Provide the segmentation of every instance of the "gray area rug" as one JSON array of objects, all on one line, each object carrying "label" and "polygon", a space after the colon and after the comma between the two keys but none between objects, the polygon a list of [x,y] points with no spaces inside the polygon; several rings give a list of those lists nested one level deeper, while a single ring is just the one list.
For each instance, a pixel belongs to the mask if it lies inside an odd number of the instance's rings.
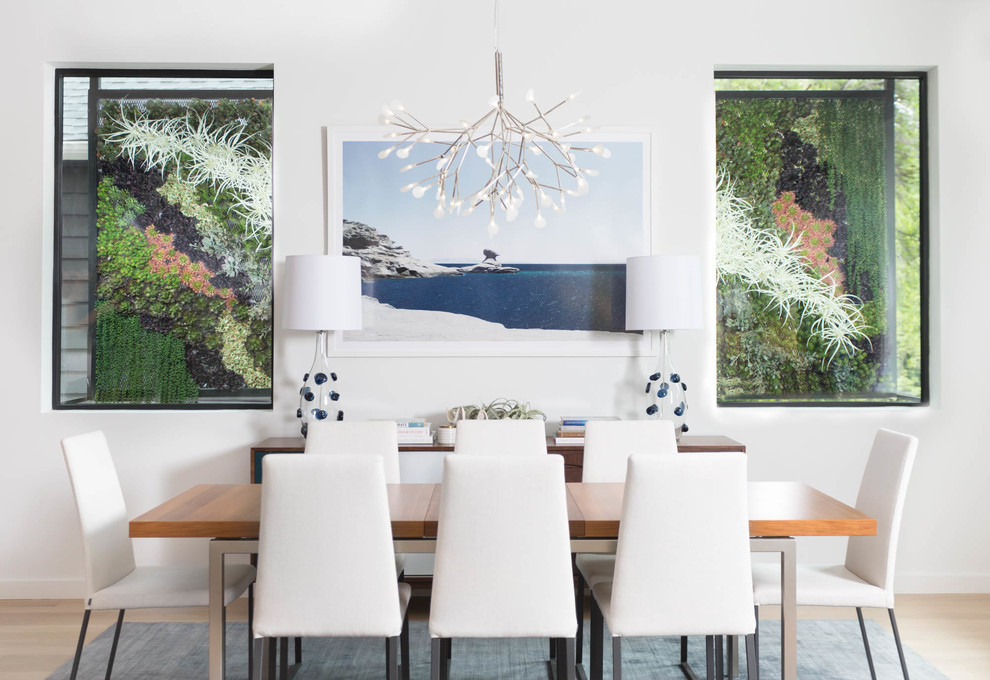
[{"label": "gray area rug", "polygon": [[[208,626],[204,623],[124,623],[112,677],[119,679],[204,680],[208,675]],[[870,676],[857,622],[853,620],[803,620],[798,622],[798,675],[801,680],[861,680]],[[551,677],[547,660],[548,642],[538,640],[454,640],[451,680],[483,679],[546,680]],[[293,669],[293,680],[329,679],[338,680],[359,680],[385,678],[385,640],[365,639],[305,639],[302,665]],[[623,677],[629,680],[680,680],[684,677],[678,667],[679,638],[623,640]],[[867,624],[878,680],[894,680],[902,677],[893,637],[882,626],[868,619]],[[760,627],[760,676],[766,680],[780,677],[779,623],[765,620]],[[247,624],[235,623],[228,625],[227,680],[244,680],[247,676]],[[79,680],[104,677],[113,631],[112,627],[85,647],[79,672]],[[414,621],[411,625],[411,680],[429,680],[431,664],[427,623]],[[947,680],[945,676],[910,649],[905,649],[911,680]],[[691,638],[689,654],[692,665],[704,677],[704,638]],[[71,659],[50,676],[49,680],[67,680],[71,667]],[[605,678],[611,677],[611,652],[606,643]],[[590,648],[585,640],[584,656],[586,670],[589,664]],[[740,671],[745,678],[745,657]]]}]

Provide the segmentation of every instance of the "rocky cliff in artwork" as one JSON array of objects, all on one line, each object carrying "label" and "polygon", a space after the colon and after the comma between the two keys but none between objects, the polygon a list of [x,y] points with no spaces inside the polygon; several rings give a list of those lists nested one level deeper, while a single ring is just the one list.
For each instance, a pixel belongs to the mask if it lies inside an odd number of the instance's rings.
[{"label": "rocky cliff in artwork", "polygon": [[415,258],[409,251],[393,242],[390,237],[363,223],[343,220],[343,255],[358,256],[362,262],[362,281],[369,281],[384,278],[405,278],[428,277],[447,275],[460,275],[457,269],[436,264]]}]

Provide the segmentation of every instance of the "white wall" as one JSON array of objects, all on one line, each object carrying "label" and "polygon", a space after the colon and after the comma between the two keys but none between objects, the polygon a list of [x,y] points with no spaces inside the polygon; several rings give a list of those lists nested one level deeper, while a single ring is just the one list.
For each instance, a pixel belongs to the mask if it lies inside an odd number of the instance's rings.
[{"label": "white wall", "polygon": [[[702,252],[713,273],[713,69],[720,66],[932,68],[933,91],[931,337],[932,405],[913,409],[718,409],[714,403],[714,329],[680,334],[674,341],[683,374],[693,377],[692,424],[696,433],[724,433],[748,444],[752,479],[801,479],[851,503],[873,432],[881,425],[918,434],[923,441],[907,504],[898,573],[900,591],[990,591],[990,493],[983,389],[987,383],[985,294],[979,285],[990,243],[981,196],[990,182],[986,112],[990,107],[990,4],[952,0],[657,2],[644,0],[503,0],[501,37],[509,102],[535,86],[546,101],[582,88],[572,113],[590,113],[599,125],[653,130],[653,230],[657,250]],[[67,0],[19,4],[18,17],[0,26],[4,144],[0,175],[3,251],[0,286],[6,292],[0,354],[5,360],[0,403],[4,436],[0,464],[0,597],[55,597],[81,594],[81,544],[58,442],[65,435],[101,428],[110,439],[130,510],[135,515],[197,482],[247,482],[249,444],[267,436],[293,434],[296,382],[311,356],[310,338],[279,332],[276,343],[275,410],[270,413],[54,413],[48,410],[51,210],[51,70],[54,65],[155,65],[274,64],[276,77],[275,162],[276,258],[323,249],[323,125],[373,125],[382,104],[397,96],[426,120],[451,121],[483,110],[491,93],[491,4],[453,0],[275,3],[252,0],[152,4],[107,0],[98,6]],[[651,363],[646,358],[540,359],[514,358],[339,359],[349,416],[439,415],[446,406],[503,396],[529,400],[553,416],[574,411],[635,415],[625,405]],[[139,540],[138,561],[206,562],[202,541]],[[805,539],[801,560],[841,560],[843,544],[839,539]]]}]

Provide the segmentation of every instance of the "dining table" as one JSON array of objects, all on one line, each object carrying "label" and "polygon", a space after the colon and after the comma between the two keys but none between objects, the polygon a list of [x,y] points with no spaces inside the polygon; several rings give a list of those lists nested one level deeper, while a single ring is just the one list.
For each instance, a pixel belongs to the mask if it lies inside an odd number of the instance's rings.
[{"label": "dining table", "polygon": [[[129,531],[131,538],[209,537],[209,680],[224,680],[225,666],[223,579],[226,554],[250,554],[258,552],[262,484],[200,484],[183,492],[130,521]],[[779,554],[782,588],[781,627],[782,680],[794,680],[797,676],[796,651],[796,536],[876,536],[876,519],[802,482],[778,481],[755,481],[748,484],[749,531],[752,551]],[[571,482],[565,484],[572,553],[615,553],[618,540],[624,484]],[[394,546],[397,553],[434,553],[442,488],[440,484],[389,484],[388,493]]]}]

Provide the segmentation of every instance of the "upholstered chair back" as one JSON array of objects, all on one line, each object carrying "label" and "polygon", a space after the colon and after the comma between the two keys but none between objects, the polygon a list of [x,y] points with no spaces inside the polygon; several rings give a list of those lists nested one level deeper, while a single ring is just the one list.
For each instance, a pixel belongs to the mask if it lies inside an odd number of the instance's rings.
[{"label": "upholstered chair back", "polygon": [[713,635],[748,635],[755,631],[747,502],[746,456],[740,453],[683,453],[675,454],[637,454],[629,457],[611,597],[610,629],[613,636]]},{"label": "upholstered chair back", "polygon": [[330,454],[334,453],[353,454],[377,454],[383,458],[385,474],[387,483],[400,483],[399,453],[396,426],[393,421],[323,421],[311,423],[308,430],[305,448],[305,453]]},{"label": "upholstered chair back", "polygon": [[127,513],[123,495],[105,436],[100,430],[90,433],[64,438],[61,443],[81,527],[83,541],[87,600],[99,591],[117,582],[135,569],[133,548],[129,534]]},{"label": "upholstered chair back", "polygon": [[906,493],[918,446],[918,438],[881,428],[876,435],[858,493],[856,508],[877,519],[877,535],[869,537],[850,537],[844,566],[862,579],[885,590],[888,608],[892,608],[894,597],[893,589],[895,560]]},{"label": "upholstered chair back", "polygon": [[544,421],[537,419],[517,420],[504,419],[500,420],[458,420],[455,444],[455,453],[464,453],[486,455],[514,455],[547,454]]},{"label": "upholstered chair back", "polygon": [[384,637],[400,635],[403,618],[395,572],[390,517],[383,461],[381,456],[343,454],[310,456],[274,455],[264,457],[254,634],[260,637],[344,637],[351,636]]},{"label": "upholstered chair back", "polygon": [[630,455],[644,453],[677,453],[677,443],[672,422],[664,420],[592,421],[587,422],[585,433],[582,482],[623,482],[626,475],[627,461]]},{"label": "upholstered chair back", "polygon": [[574,637],[576,621],[563,464],[561,456],[450,455],[445,458],[429,628],[433,637]]}]

